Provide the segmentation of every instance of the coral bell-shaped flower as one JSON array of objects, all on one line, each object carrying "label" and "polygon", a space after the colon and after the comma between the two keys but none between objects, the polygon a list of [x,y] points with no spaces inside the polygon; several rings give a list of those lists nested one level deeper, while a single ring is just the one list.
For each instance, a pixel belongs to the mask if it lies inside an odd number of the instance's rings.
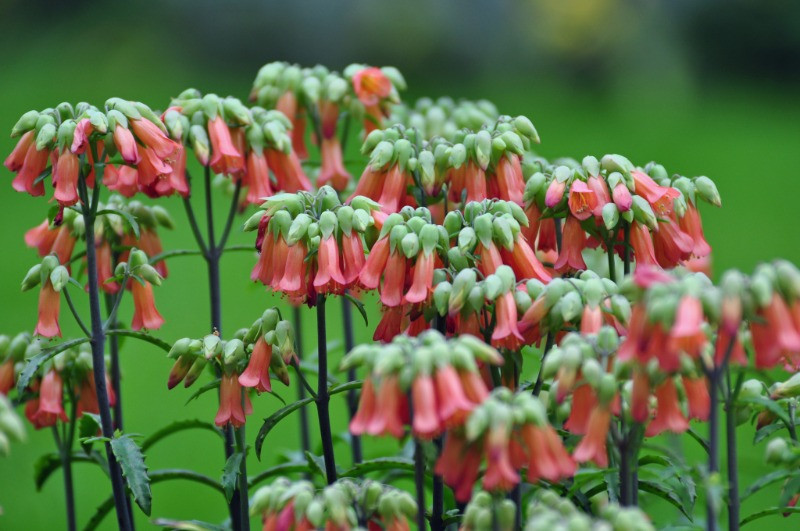
[{"label": "coral bell-shaped flower", "polygon": [[[434,380],[436,385],[436,401],[438,408],[438,416],[446,429],[463,423],[476,405],[468,399],[464,392],[463,381],[454,367],[450,365],[443,365],[436,369]],[[477,387],[476,392],[480,394],[486,393],[485,386],[481,388],[480,384],[474,383]],[[477,372],[469,372],[474,376],[478,376]]]},{"label": "coral bell-shaped flower", "polygon": [[518,350],[524,342],[524,338],[519,331],[517,321],[517,312],[516,303],[512,292],[506,292],[499,297],[495,302],[495,309],[496,325],[492,335],[492,345],[496,347],[503,347],[513,350]]},{"label": "coral bell-shaped flower", "polygon": [[34,423],[37,429],[43,427],[54,426],[58,420],[65,422],[69,421],[65,412],[64,412],[62,400],[63,394],[62,383],[62,379],[59,373],[53,368],[43,377],[39,391],[38,408],[34,416]]},{"label": "coral bell-shaped flower", "polygon": [[673,188],[660,186],[649,176],[645,173],[639,170],[630,171],[634,181],[634,186],[636,194],[644,197],[651,206],[656,214],[660,216],[665,216],[672,212],[674,199],[680,197],[680,192]]},{"label": "coral bell-shaped flower", "polygon": [[367,107],[375,106],[379,104],[381,100],[386,98],[391,94],[392,84],[388,77],[378,68],[374,67],[367,67],[356,72],[353,76],[352,80],[355,93],[360,102]]},{"label": "coral bell-shaped flower", "polygon": [[389,256],[384,274],[384,281],[380,291],[380,297],[381,301],[385,306],[392,307],[401,305],[403,301],[403,294],[405,282],[406,268],[406,258],[402,251],[397,247]]},{"label": "coral bell-shaped flower", "polygon": [[689,418],[705,421],[708,420],[710,411],[710,398],[707,380],[705,377],[693,377],[683,376],[682,381],[686,396],[687,401]]},{"label": "coral bell-shaped flower", "polygon": [[50,229],[49,222],[46,218],[42,223],[26,231],[24,238],[25,244],[29,247],[37,249],[39,256],[43,257],[50,253],[54,242],[58,234],[60,229]]},{"label": "coral bell-shaped flower", "polygon": [[[36,182],[37,178],[45,169],[48,162],[49,150],[45,148],[38,150],[35,142],[32,141],[27,144],[27,149],[22,164],[17,171],[17,175],[12,182],[12,187],[19,192],[26,192],[33,196],[39,196],[44,195],[44,185],[43,181]],[[13,151],[12,154],[6,161],[6,167],[16,167],[16,158],[9,161],[14,155]],[[19,141],[22,143],[25,137]]]},{"label": "coral bell-shaped flower", "polygon": [[573,452],[573,457],[577,463],[592,461],[602,468],[608,467],[608,459],[606,445],[606,440],[611,418],[611,412],[608,405],[601,404],[597,404],[592,411],[589,417],[587,428],[587,432]]},{"label": "coral bell-shaped flower", "polygon": [[353,231],[346,233],[343,228],[341,241],[342,269],[342,273],[346,284],[349,288],[358,280],[360,273],[364,266],[366,260],[362,242],[360,235]]},{"label": "coral bell-shaped flower", "polygon": [[519,431],[522,439],[527,449],[527,458],[526,462],[528,469],[527,477],[529,482],[534,483],[541,479],[554,482],[574,475],[576,467],[575,463],[566,450],[557,432],[549,425],[539,426],[529,423],[522,426]]},{"label": "coral bell-shaped flower", "polygon": [[229,423],[238,428],[244,425],[246,421],[245,411],[242,404],[243,403],[242,388],[238,380],[238,376],[235,372],[229,375],[223,374],[221,378],[220,389],[219,408],[215,420],[215,424],[220,427],[223,427]]},{"label": "coral bell-shaped flower", "polygon": [[657,261],[663,267],[669,268],[674,267],[683,261],[689,259],[692,255],[694,243],[691,237],[680,229],[678,225],[673,219],[659,225],[659,230],[653,234],[654,251]]},{"label": "coral bell-shaped flower", "polygon": [[582,180],[576,179],[570,187],[568,204],[570,211],[577,219],[582,221],[587,219],[592,216],[598,204],[598,198],[594,191]]},{"label": "coral bell-shaped flower", "polygon": [[77,188],[79,173],[79,163],[77,155],[66,149],[56,160],[53,166],[53,180],[55,187],[54,196],[60,205],[65,206],[70,206],[78,203],[78,195]]},{"label": "coral bell-shaped flower", "polygon": [[755,354],[756,368],[770,368],[800,353],[800,332],[795,328],[789,308],[778,293],[773,293],[771,300],[767,306],[758,310],[759,320],[752,321],[750,326]]},{"label": "coral bell-shaped flower", "polygon": [[373,246],[365,261],[365,263],[359,275],[359,285],[366,290],[373,290],[379,288],[380,280],[387,263],[390,253],[390,242],[388,237],[384,237],[376,242]]},{"label": "coral bell-shaped flower", "polygon": [[537,257],[535,253],[523,236],[519,233],[514,241],[513,249],[509,251],[506,247],[501,249],[501,254],[505,263],[510,264],[517,278],[524,279],[537,279],[544,283],[549,282],[552,278]]},{"label": "coral bell-shaped flower", "polygon": [[222,115],[219,114],[214,118],[208,121],[208,131],[212,149],[212,154],[209,164],[214,173],[230,175],[244,170],[244,157],[234,144],[232,138],[230,129],[223,119]]},{"label": "coral bell-shaped flower", "polygon": [[675,321],[669,333],[669,336],[672,349],[681,350],[685,352],[694,358],[698,357],[702,348],[708,341],[701,327],[704,317],[702,305],[699,299],[690,295],[684,295],[680,300],[676,314]]},{"label": "coral bell-shaped flower", "polygon": [[144,118],[129,121],[134,133],[142,142],[146,146],[154,152],[160,159],[169,159],[174,156],[179,147],[177,143],[168,138],[164,132],[153,122]]},{"label": "coral bell-shaped flower", "polygon": [[22,168],[29,149],[33,145],[35,145],[35,131],[31,130],[23,134],[12,151],[4,161],[4,165],[10,172],[17,172]]},{"label": "coral bell-shaped flower", "polygon": [[635,221],[631,224],[630,231],[630,241],[637,267],[644,265],[651,267],[659,267],[656,257],[652,239],[647,226]]},{"label": "coral bell-shaped flower", "polygon": [[368,376],[364,379],[361,390],[357,412],[352,418],[349,425],[349,429],[351,433],[358,435],[365,433],[374,413],[376,405],[376,397],[375,390],[372,378]]},{"label": "coral bell-shaped flower", "polygon": [[456,500],[464,503],[470,499],[475,482],[478,476],[481,459],[481,455],[477,445],[468,444],[463,435],[457,431],[452,431],[447,434],[443,450],[435,466],[435,472],[442,477],[445,483],[453,487]]},{"label": "coral bell-shaped flower", "polygon": [[689,427],[688,421],[684,416],[681,410],[674,379],[669,378],[656,388],[655,392],[657,403],[654,419],[647,425],[646,436],[654,436],[666,431],[677,433],[685,432]]},{"label": "coral bell-shaped flower", "polygon": [[439,419],[437,415],[437,408],[435,387],[433,378],[428,374],[421,372],[414,379],[411,386],[413,410],[412,425],[412,429],[415,436],[424,439],[431,439],[440,433],[440,428]]},{"label": "coral bell-shaped flower", "polygon": [[524,204],[523,197],[525,186],[520,163],[518,157],[514,156],[510,159],[507,157],[501,157],[497,164],[495,171],[495,179],[498,189],[498,197],[503,200],[513,202],[519,205]]},{"label": "coral bell-shaped flower", "polygon": [[339,262],[339,253],[335,235],[331,234],[322,238],[319,245],[317,260],[318,270],[314,279],[313,285],[317,292],[321,294],[339,294],[343,293],[347,283],[340,269]]},{"label": "coral bell-shaped flower", "polygon": [[47,338],[56,337],[60,337],[61,333],[58,320],[60,309],[60,293],[55,290],[51,282],[48,280],[42,284],[39,297],[38,316],[38,321],[34,333]]},{"label": "coral bell-shaped flower", "polygon": [[255,388],[259,393],[271,391],[271,382],[269,373],[269,369],[272,356],[272,345],[268,344],[262,335],[256,342],[248,364],[245,370],[238,378],[239,383],[244,387]]},{"label": "coral bell-shaped flower", "polygon": [[247,158],[246,172],[245,172],[248,189],[246,199],[249,204],[258,204],[262,202],[264,198],[273,195],[272,185],[270,181],[268,163],[263,151],[252,150],[248,153]]},{"label": "coral bell-shaped flower", "polygon": [[554,266],[557,271],[564,271],[570,269],[579,270],[586,270],[586,265],[582,256],[582,251],[586,245],[586,235],[578,219],[569,215],[564,226],[562,249]]},{"label": "coral bell-shaped flower", "polygon": [[696,206],[690,201],[688,201],[686,211],[682,217],[678,219],[678,223],[682,231],[690,236],[693,242],[692,254],[696,257],[703,257],[708,256],[711,252],[711,248],[704,236],[701,219]]},{"label": "coral bell-shaped flower", "polygon": [[379,388],[377,404],[374,412],[367,427],[367,433],[374,435],[390,435],[396,438],[401,438],[404,433],[404,424],[403,413],[407,408],[407,400],[400,388],[397,376],[390,375],[382,378]]},{"label": "coral bell-shaped flower", "polygon": [[113,133],[113,141],[123,160],[129,164],[137,164],[140,159],[136,141],[130,130],[118,123],[115,127]]},{"label": "coral bell-shaped flower", "polygon": [[317,182],[318,188],[328,184],[338,191],[343,191],[352,178],[348,171],[344,167],[342,150],[337,136],[329,138],[323,138],[320,149],[321,157],[321,167]]},{"label": "coral bell-shaped flower", "polygon": [[[78,390],[78,401],[76,413],[77,417],[81,416],[85,413],[99,414],[99,406],[95,383],[94,375],[92,370],[88,370]],[[116,395],[107,374],[106,377],[106,387],[109,404],[112,408],[116,403]]]},{"label": "coral bell-shaped flower", "polygon": [[555,207],[562,199],[566,190],[567,183],[566,180],[553,179],[549,185],[545,195],[545,206],[549,208]]},{"label": "coral bell-shaped flower", "polygon": [[483,488],[488,491],[499,491],[506,492],[511,490],[519,481],[519,476],[511,464],[509,449],[509,432],[507,423],[496,420],[490,428],[486,438],[487,468],[483,480]]},{"label": "coral bell-shaped flower", "polygon": [[132,330],[139,330],[143,328],[153,330],[160,328],[165,321],[156,308],[153,294],[152,285],[146,281],[142,283],[132,280],[130,286],[134,302],[134,313],[131,326]]},{"label": "coral bell-shaped flower", "polygon": [[273,172],[276,178],[278,189],[288,193],[294,193],[300,191],[310,191],[312,188],[311,183],[302,168],[299,160],[297,156],[293,151],[287,154],[275,149],[267,149],[266,154],[269,167]]},{"label": "coral bell-shaped flower", "polygon": [[7,395],[10,390],[14,387],[15,381],[15,371],[14,369],[15,361],[10,355],[7,359],[0,363],[0,395]]}]

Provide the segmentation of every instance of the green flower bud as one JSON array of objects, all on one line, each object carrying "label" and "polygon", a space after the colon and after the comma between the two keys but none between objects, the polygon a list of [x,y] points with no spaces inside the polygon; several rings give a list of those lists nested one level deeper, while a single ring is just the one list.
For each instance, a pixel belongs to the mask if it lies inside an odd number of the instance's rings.
[{"label": "green flower bud", "polygon": [[60,265],[53,269],[50,275],[50,281],[55,292],[60,292],[68,284],[70,276],[68,270],[63,266]]},{"label": "green flower bud", "polygon": [[26,274],[21,283],[21,290],[25,291],[29,290],[38,285],[41,281],[41,274],[42,264],[40,263],[31,267]]},{"label": "green flower bud", "polygon": [[704,200],[713,205],[720,207],[721,205],[721,197],[714,182],[706,176],[696,177],[694,181],[697,194]]},{"label": "green flower bud", "polygon": [[611,231],[615,229],[619,222],[620,213],[618,207],[613,202],[609,202],[603,206],[602,211],[602,216],[604,224],[607,230]]},{"label": "green flower bud", "polygon": [[651,229],[656,229],[657,219],[653,210],[649,203],[642,197],[638,195],[633,195],[632,211],[633,211],[635,220],[645,225]]},{"label": "green flower bud", "polygon": [[781,438],[776,438],[771,440],[770,440],[767,446],[765,454],[766,462],[773,465],[781,465],[791,456],[791,452],[785,439]]},{"label": "green flower bud", "polygon": [[136,273],[140,276],[146,281],[156,286],[160,286],[162,282],[162,278],[154,267],[148,264],[143,264],[136,269]]},{"label": "green flower bud", "polygon": [[39,112],[34,109],[23,114],[12,128],[11,137],[13,138],[21,135],[33,129],[36,125],[39,118]]},{"label": "green flower bud", "polygon": [[447,314],[449,306],[449,300],[452,289],[452,285],[448,282],[440,282],[436,287],[433,294],[434,304],[440,316],[443,316]]}]

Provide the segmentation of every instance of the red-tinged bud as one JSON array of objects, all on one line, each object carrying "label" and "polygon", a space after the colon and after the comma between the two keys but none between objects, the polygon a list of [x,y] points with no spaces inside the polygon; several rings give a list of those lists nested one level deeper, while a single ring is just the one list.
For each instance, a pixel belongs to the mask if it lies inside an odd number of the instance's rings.
[{"label": "red-tinged bud", "polygon": [[153,330],[159,329],[165,321],[156,308],[151,284],[148,281],[143,284],[135,280],[133,280],[130,286],[134,302],[134,313],[131,326],[131,330],[139,330],[143,328]]},{"label": "red-tinged bud", "polygon": [[631,209],[633,201],[630,191],[625,184],[626,183],[620,181],[612,190],[612,195],[615,206],[616,205],[620,212],[625,212]]},{"label": "red-tinged bud", "polygon": [[580,332],[585,335],[592,334],[597,334],[600,330],[603,324],[603,312],[599,306],[586,305],[583,311],[580,324]]},{"label": "red-tinged bud", "polygon": [[549,208],[555,207],[563,198],[566,188],[566,181],[561,181],[557,179],[553,179],[548,187],[545,197],[545,205]]},{"label": "red-tinged bud", "polygon": [[195,356],[183,355],[176,360],[169,374],[167,385],[168,389],[172,389],[185,379],[195,360]]},{"label": "red-tinged bud", "polygon": [[116,147],[125,162],[132,164],[137,164],[140,159],[136,141],[130,130],[117,123],[113,133],[113,140]]}]

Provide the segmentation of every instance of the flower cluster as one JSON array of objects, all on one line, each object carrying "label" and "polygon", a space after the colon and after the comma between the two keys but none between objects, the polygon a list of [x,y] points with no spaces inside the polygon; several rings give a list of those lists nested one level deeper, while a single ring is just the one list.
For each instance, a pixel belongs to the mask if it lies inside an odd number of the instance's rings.
[{"label": "flower cluster", "polygon": [[593,518],[578,509],[571,500],[561,497],[549,490],[539,490],[534,494],[534,498],[527,507],[527,521],[525,531],[554,528],[583,529],[594,531],[654,531],[654,527],[645,513],[637,507],[622,507],[615,503],[609,503],[601,508],[598,516]]},{"label": "flower cluster", "polygon": [[542,479],[552,482],[574,476],[576,464],[567,452],[560,437],[554,428],[549,424],[545,407],[537,398],[526,392],[514,394],[508,388],[498,387],[479,405],[471,413],[463,426],[449,431],[435,470],[454,489],[456,500],[469,501],[484,458],[487,465],[482,482],[483,489],[490,492],[508,492],[521,481],[517,471],[527,467],[527,478],[532,484]]},{"label": "flower cluster", "polygon": [[[230,176],[233,181],[247,190],[245,201],[249,204],[258,204],[277,190],[291,192],[311,189],[311,184],[303,170],[291,142],[291,122],[280,112],[247,107],[239,100],[230,96],[222,98],[214,94],[203,95],[195,89],[188,89],[172,100],[171,105],[163,115],[164,122],[171,137],[192,150],[200,164],[217,174]],[[185,175],[186,161],[185,154],[179,166]],[[270,178],[270,169],[275,180]]]},{"label": "flower cluster", "polygon": [[245,223],[245,230],[258,229],[256,248],[261,254],[251,274],[251,279],[260,281],[274,291],[286,295],[293,303],[315,305],[318,295],[340,294],[356,284],[365,262],[363,235],[374,223],[371,212],[377,208],[373,201],[357,197],[350,201],[350,205],[342,205],[334,189],[325,186],[316,193],[280,194],[271,197],[262,205],[262,209]]},{"label": "flower cluster", "polygon": [[706,260],[712,250],[705,240],[696,204],[698,198],[718,206],[722,203],[713,181],[704,176],[691,179],[679,176],[669,177],[663,166],[653,163],[639,169],[622,155],[605,155],[601,160],[589,155],[580,163],[562,159],[558,165],[539,159],[528,167],[533,172],[527,180],[524,196],[529,225],[525,234],[539,251],[547,252],[556,250],[556,219],[564,219],[562,246],[553,265],[558,272],[579,271],[587,269],[583,256],[584,249],[601,246],[608,252],[617,253],[624,257],[631,250],[633,259],[640,265],[669,268],[693,263],[697,267],[704,267],[702,260]]},{"label": "flower cluster", "polygon": [[285,385],[289,385],[288,365],[296,363],[294,328],[290,322],[282,319],[278,310],[269,307],[249,328],[238,330],[230,340],[222,340],[217,332],[209,334],[201,339],[183,338],[176,341],[168,354],[175,362],[169,376],[167,385],[170,390],[182,382],[186,388],[192,386],[210,363],[220,369],[220,405],[214,422],[221,427],[229,423],[236,427],[245,425],[247,415],[253,411],[246,389],[253,388],[259,393],[272,391],[271,379],[273,375]]},{"label": "flower cluster", "polygon": [[94,187],[96,176],[100,176],[106,187],[129,196],[138,190],[152,197],[168,195],[186,190],[185,180],[181,172],[175,170],[182,156],[182,147],[167,137],[165,128],[159,117],[143,103],[112,98],[106,101],[103,111],[83,102],[73,106],[65,102],[53,108],[25,113],[13,128],[12,136],[21,136],[15,148],[5,161],[5,166],[17,175],[12,184],[16,190],[35,196],[45,195],[44,182],[49,175],[54,188],[53,198],[63,207],[86,201],[79,189],[79,176],[82,166],[87,165],[86,187]]},{"label": "flower cluster", "polygon": [[448,97],[441,97],[435,100],[428,98],[420,98],[412,106],[402,103],[392,106],[391,114],[387,120],[387,127],[393,125],[400,124],[409,129],[414,129],[418,131],[423,139],[431,140],[435,137],[441,137],[448,141],[453,141],[461,130],[466,129],[475,131],[490,125],[496,121],[499,116],[497,109],[493,103],[485,99],[474,101],[460,99],[456,101]]},{"label": "flower cluster", "polygon": [[399,336],[387,345],[359,345],[343,359],[341,369],[365,366],[368,372],[363,384],[357,414],[351,419],[350,430],[353,434],[388,435],[398,438],[405,436],[405,426],[410,424],[415,437],[429,439],[437,436],[447,429],[462,425],[471,411],[487,397],[488,389],[478,365],[501,364],[503,360],[495,350],[469,335],[447,341],[438,331],[427,331],[414,338]]},{"label": "flower cluster", "polygon": [[[0,365],[0,395],[7,395],[15,385],[18,391],[18,402],[25,404],[24,412],[27,418],[36,429],[53,426],[59,421],[67,423],[69,419],[64,407],[64,396],[68,399],[71,410],[70,416],[80,417],[85,413],[99,414],[99,409],[91,353],[88,345],[84,344],[60,352],[37,368],[36,372],[31,374],[22,372],[25,367],[25,361],[41,353],[45,345],[41,340],[32,338],[28,333],[21,333],[11,339],[6,336],[0,336],[0,359],[6,358]],[[116,398],[107,378],[108,399],[112,406]]]},{"label": "flower cluster", "polygon": [[366,524],[369,529],[386,529],[392,531],[406,531],[410,529],[409,520],[415,517],[418,509],[415,501],[408,493],[368,480],[358,483],[348,480],[341,480],[318,491],[310,481],[291,481],[285,478],[277,478],[271,485],[259,488],[254,495],[250,508],[251,514],[261,516],[264,530],[274,531],[287,529],[300,530],[325,529],[347,531]]}]

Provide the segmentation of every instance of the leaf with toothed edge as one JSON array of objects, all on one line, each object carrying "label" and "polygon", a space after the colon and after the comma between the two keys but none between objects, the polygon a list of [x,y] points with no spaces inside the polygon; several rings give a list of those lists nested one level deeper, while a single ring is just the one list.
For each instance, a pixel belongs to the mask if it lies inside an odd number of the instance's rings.
[{"label": "leaf with toothed edge", "polygon": [[347,299],[354,305],[361,315],[363,319],[366,326],[368,326],[368,317],[365,308],[364,303],[357,299],[349,293],[344,293],[343,296]]},{"label": "leaf with toothed edge", "polygon": [[221,483],[225,492],[226,500],[230,503],[232,496],[237,484],[240,473],[240,469],[243,456],[242,452],[235,452],[228,458],[224,467],[221,479]]},{"label": "leaf with toothed edge", "polygon": [[26,361],[24,368],[20,373],[17,382],[17,391],[22,394],[28,386],[31,379],[41,365],[57,354],[73,347],[89,342],[89,338],[84,337],[66,341],[42,351]]},{"label": "leaf with toothed edge", "polygon": [[152,499],[150,488],[150,481],[144,461],[144,457],[138,445],[127,434],[111,438],[110,443],[113,452],[122,470],[123,475],[135,501],[146,515],[150,516]]}]

